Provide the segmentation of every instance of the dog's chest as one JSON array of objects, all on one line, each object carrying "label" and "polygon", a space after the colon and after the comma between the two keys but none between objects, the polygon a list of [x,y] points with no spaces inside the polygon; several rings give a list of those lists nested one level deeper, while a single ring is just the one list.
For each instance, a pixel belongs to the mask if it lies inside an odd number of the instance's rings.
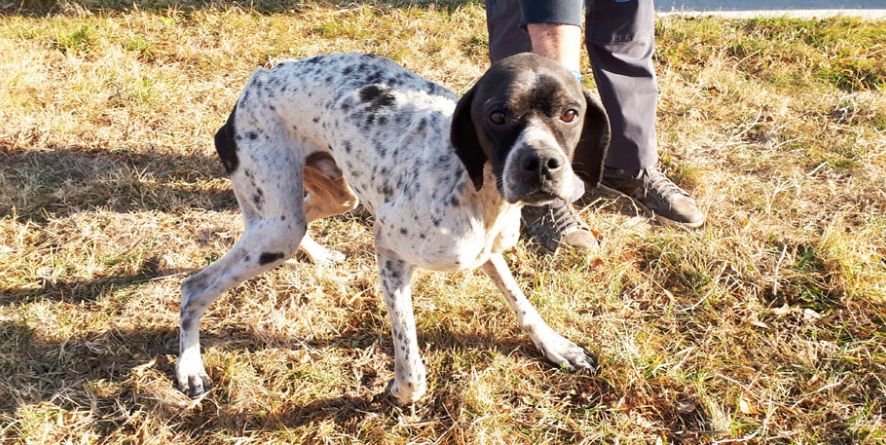
[{"label": "dog's chest", "polygon": [[390,203],[382,207],[376,216],[375,232],[377,245],[394,251],[407,262],[426,269],[442,271],[450,271],[475,268],[485,263],[491,254],[499,253],[516,245],[519,232],[520,208],[510,205],[498,214],[490,215],[487,209],[476,208],[466,205],[463,210],[437,213],[432,206],[412,205],[405,201]]},{"label": "dog's chest", "polygon": [[432,270],[448,271],[478,267],[487,261],[490,254],[500,252],[516,244],[519,230],[519,207],[504,203],[495,187],[495,180],[490,170],[485,187],[479,192],[475,191],[462,164],[448,146],[448,136],[435,138],[424,135],[413,138],[413,143],[388,146],[396,155],[384,158],[375,155],[375,144],[352,143],[350,153],[338,150],[332,154],[342,168],[346,180],[366,207],[376,216],[375,233],[377,246],[395,251],[402,258],[413,265]]},{"label": "dog's chest", "polygon": [[452,104],[441,104],[441,109],[414,110],[406,116],[401,116],[394,110],[389,114],[379,114],[395,121],[400,117],[401,124],[389,129],[370,131],[358,138],[345,139],[347,132],[328,136],[346,150],[336,149],[331,153],[341,167],[346,180],[366,207],[376,216],[375,229],[377,246],[394,251],[407,262],[426,269],[448,271],[479,267],[488,260],[489,255],[510,248],[516,243],[519,227],[519,208],[503,203],[490,170],[485,189],[475,191],[463,165],[454,152],[449,141],[449,115]]},{"label": "dog's chest", "polygon": [[458,160],[454,159],[451,164],[443,163],[446,168],[432,167],[417,167],[414,180],[423,183],[415,193],[407,193],[408,187],[397,191],[386,201],[376,207],[375,235],[377,246],[395,251],[401,257],[412,264],[431,270],[449,271],[478,267],[487,261],[490,254],[501,252],[516,245],[519,232],[520,207],[504,203],[495,187],[491,168],[487,169],[488,179],[484,188],[476,192]]}]

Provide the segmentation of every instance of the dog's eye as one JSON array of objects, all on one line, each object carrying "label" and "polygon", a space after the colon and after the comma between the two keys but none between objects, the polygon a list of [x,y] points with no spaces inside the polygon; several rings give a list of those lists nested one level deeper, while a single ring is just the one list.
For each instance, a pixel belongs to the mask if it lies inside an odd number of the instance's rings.
[{"label": "dog's eye", "polygon": [[560,119],[564,122],[569,123],[573,122],[578,115],[578,112],[574,109],[567,109],[561,114]]},{"label": "dog's eye", "polygon": [[494,124],[499,125],[505,123],[506,117],[504,112],[500,111],[493,111],[489,116],[490,121]]}]

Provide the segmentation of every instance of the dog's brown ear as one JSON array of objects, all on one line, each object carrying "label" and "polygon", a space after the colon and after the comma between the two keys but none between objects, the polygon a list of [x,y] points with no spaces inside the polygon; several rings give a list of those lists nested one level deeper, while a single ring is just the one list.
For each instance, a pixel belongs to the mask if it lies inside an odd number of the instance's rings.
[{"label": "dog's brown ear", "polygon": [[610,124],[604,108],[600,103],[587,89],[582,89],[587,103],[581,136],[573,159],[574,168],[584,181],[595,187],[599,185],[602,177],[606,155],[610,140]]},{"label": "dog's brown ear", "polygon": [[487,158],[481,147],[473,120],[471,116],[471,107],[474,95],[474,88],[472,88],[461,97],[456,106],[453,116],[450,137],[456,154],[464,165],[470,178],[474,185],[476,190],[481,190],[483,183],[483,169]]}]

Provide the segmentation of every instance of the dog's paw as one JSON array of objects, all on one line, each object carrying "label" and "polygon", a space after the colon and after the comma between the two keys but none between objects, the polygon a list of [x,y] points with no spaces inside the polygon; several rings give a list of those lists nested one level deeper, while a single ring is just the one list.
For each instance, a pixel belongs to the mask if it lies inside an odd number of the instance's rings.
[{"label": "dog's paw", "polygon": [[204,369],[202,363],[194,365],[180,362],[176,365],[176,380],[177,388],[191,398],[195,398],[208,391],[211,387],[211,381]]},{"label": "dog's paw", "polygon": [[310,259],[313,264],[325,266],[332,265],[344,262],[346,259],[346,255],[338,251],[326,249],[326,251],[321,254],[317,254],[311,257]]},{"label": "dog's paw", "polygon": [[536,346],[548,360],[561,367],[569,369],[585,369],[593,371],[597,369],[596,361],[581,347],[563,337],[551,329],[542,334],[533,336],[533,340]]},{"label": "dog's paw", "polygon": [[392,398],[395,403],[401,406],[409,405],[417,402],[425,395],[426,389],[424,384],[415,383],[403,385],[403,387],[397,383],[395,379],[391,379],[388,383],[386,391]]},{"label": "dog's paw", "polygon": [[316,265],[331,265],[342,262],[347,258],[343,253],[329,249],[315,242],[312,238],[305,236],[302,241],[299,247],[302,252],[308,257],[309,261]]}]

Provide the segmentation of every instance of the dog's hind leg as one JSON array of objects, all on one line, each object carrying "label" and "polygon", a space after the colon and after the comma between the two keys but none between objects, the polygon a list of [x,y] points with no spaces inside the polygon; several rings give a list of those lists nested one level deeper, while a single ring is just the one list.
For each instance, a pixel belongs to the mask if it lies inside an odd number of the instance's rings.
[{"label": "dog's hind leg", "polygon": [[305,230],[304,221],[299,224],[296,220],[291,227],[279,222],[257,221],[247,228],[230,252],[220,259],[198,273],[185,280],[181,287],[182,299],[180,319],[180,346],[179,357],[176,367],[176,375],[179,388],[188,395],[194,397],[204,392],[208,388],[209,380],[200,357],[199,328],[200,319],[207,309],[222,293],[251,278],[280,264],[291,255],[286,252],[293,252]]},{"label": "dog's hind leg", "polygon": [[482,266],[482,270],[495,284],[505,296],[509,304],[514,311],[523,330],[527,332],[536,346],[545,356],[550,361],[562,367],[573,368],[591,369],[595,367],[594,361],[583,349],[565,338],[548,326],[519,288],[501,254],[496,254],[491,256],[489,261]]},{"label": "dog's hind leg", "polygon": [[231,175],[232,184],[244,216],[245,230],[240,238],[226,255],[182,283],[182,297],[180,327],[180,350],[176,368],[176,380],[179,388],[190,396],[197,396],[206,391],[210,383],[200,355],[199,330],[200,319],[212,302],[224,292],[245,281],[284,262],[294,253],[306,231],[307,222],[304,214],[302,173],[300,154],[293,152],[287,140],[269,135],[262,140],[257,137],[251,143],[244,140],[238,167]]},{"label": "dog's hind leg", "polygon": [[[313,153],[306,158],[304,169],[304,183],[308,192],[304,202],[305,213],[308,223],[321,218],[342,214],[355,208],[358,204],[358,198],[345,180],[342,173],[331,156],[327,153],[318,151]],[[344,255],[339,252],[328,249],[317,243],[307,234],[300,243],[300,248],[314,264],[327,264],[344,260]]]}]

